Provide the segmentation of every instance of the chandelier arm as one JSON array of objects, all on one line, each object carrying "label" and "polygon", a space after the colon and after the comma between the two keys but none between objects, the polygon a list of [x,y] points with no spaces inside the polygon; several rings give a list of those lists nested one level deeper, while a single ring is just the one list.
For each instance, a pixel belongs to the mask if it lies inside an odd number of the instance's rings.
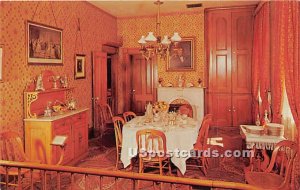
[{"label": "chandelier arm", "polygon": [[[173,37],[174,39],[169,40],[168,36],[164,36],[164,38],[161,37],[161,32],[160,25],[161,27],[160,12],[160,5],[164,3],[159,0],[157,0],[153,3],[158,6],[157,14],[156,19],[156,36],[153,35],[153,32],[149,32],[148,36],[145,38],[143,35],[141,38],[138,42],[142,45],[140,51],[143,57],[147,60],[151,59],[151,57],[155,56],[155,55],[160,57],[161,58],[166,59],[170,54],[170,46],[171,42],[173,44],[174,42],[175,49],[176,51],[178,41],[182,40],[181,39],[179,35],[175,32]],[[149,44],[146,43],[149,42]]]}]

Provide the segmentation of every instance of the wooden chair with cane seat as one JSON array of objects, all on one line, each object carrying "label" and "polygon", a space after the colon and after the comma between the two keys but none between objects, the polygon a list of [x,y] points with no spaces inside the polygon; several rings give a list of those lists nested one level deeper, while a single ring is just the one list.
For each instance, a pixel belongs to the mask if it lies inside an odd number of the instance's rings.
[{"label": "wooden chair with cane seat", "polygon": [[292,189],[291,184],[292,169],[296,157],[298,146],[295,142],[284,140],[278,143],[273,151],[270,163],[265,171],[261,172],[250,171],[245,173],[245,178],[248,184],[259,187],[264,189],[277,190],[285,190]]},{"label": "wooden chair with cane seat", "polygon": [[116,163],[116,169],[118,169],[118,164],[121,163],[120,158],[121,151],[122,145],[122,128],[125,123],[124,119],[123,118],[118,116],[114,116],[112,119],[114,126],[115,135],[116,145],[117,156]]},{"label": "wooden chair with cane seat", "polygon": [[[160,175],[163,175],[163,169],[168,169],[169,175],[171,175],[171,168],[170,157],[167,153],[166,142],[166,138],[165,134],[161,131],[152,129],[143,129],[145,130],[141,130],[137,131],[136,135],[136,139],[138,147],[139,169],[139,173],[144,173],[144,169],[147,168],[158,168],[159,170]],[[138,189],[140,185],[140,184],[139,180],[138,183]],[[162,187],[162,182],[161,184],[161,189]]]},{"label": "wooden chair with cane seat", "polygon": [[[18,134],[18,133],[10,131],[0,132],[0,160],[14,161],[19,162],[33,162],[33,161],[29,160],[27,156],[25,154],[22,140]],[[24,184],[22,183],[23,179],[27,174],[30,175],[30,170],[28,169],[24,169],[20,170],[20,174],[18,171],[18,168],[9,168],[7,172],[7,177],[3,177],[4,181],[0,181],[0,184],[6,184],[6,182],[8,182],[8,186],[17,187],[20,189],[24,188]],[[26,184],[29,185],[33,185],[34,182],[37,182],[37,179],[40,179],[40,172],[34,172],[33,175],[33,179],[32,184]],[[0,165],[0,175],[2,176],[6,176],[6,170],[2,167]],[[38,161],[34,161],[34,162],[35,163],[39,163]],[[20,178],[22,179],[17,179]]]},{"label": "wooden chair with cane seat", "polygon": [[123,117],[126,123],[127,122],[128,122],[137,116],[136,115],[135,113],[131,111],[128,111],[123,113]]},{"label": "wooden chair with cane seat", "polygon": [[112,130],[113,123],[112,121],[112,117],[113,117],[111,109],[109,105],[105,103],[106,104],[98,104],[97,107],[97,114],[98,118],[97,123],[97,127],[99,131],[99,135],[101,138],[102,140],[103,135],[107,133],[110,130]]},{"label": "wooden chair with cane seat", "polygon": [[[212,114],[207,114],[203,119],[199,131],[196,143],[194,145],[193,151],[196,152],[206,150],[209,148],[219,149],[218,146],[208,145],[207,142],[209,130],[209,126],[211,125],[212,121]],[[195,157],[191,157],[191,159],[193,159],[196,164],[189,164],[186,166],[191,166],[201,168],[201,169],[205,176],[207,174],[208,164],[207,158],[203,157],[205,156],[198,155]]]}]

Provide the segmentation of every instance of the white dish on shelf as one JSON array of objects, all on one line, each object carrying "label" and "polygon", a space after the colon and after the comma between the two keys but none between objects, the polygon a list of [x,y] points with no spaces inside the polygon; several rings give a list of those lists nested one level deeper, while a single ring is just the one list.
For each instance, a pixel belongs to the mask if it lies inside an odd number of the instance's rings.
[{"label": "white dish on shelf", "polygon": [[168,83],[167,82],[166,87],[173,87],[173,84],[172,83]]},{"label": "white dish on shelf", "polygon": [[187,82],[186,87],[190,88],[188,87],[194,87],[193,83],[188,83]]}]

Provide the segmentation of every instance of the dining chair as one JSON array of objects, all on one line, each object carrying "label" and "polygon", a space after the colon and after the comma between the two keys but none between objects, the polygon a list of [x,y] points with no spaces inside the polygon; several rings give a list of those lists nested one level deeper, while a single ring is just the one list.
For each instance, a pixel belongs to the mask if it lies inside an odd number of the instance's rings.
[{"label": "dining chair", "polygon": [[186,114],[187,116],[192,118],[193,116],[193,110],[191,105],[185,104],[183,105],[182,105],[178,108],[178,112],[181,114]]},{"label": "dining chair", "polygon": [[[136,135],[136,139],[138,147],[139,169],[139,173],[144,173],[145,168],[158,168],[159,170],[160,175],[163,175],[163,169],[168,169],[169,175],[171,175],[171,167],[170,158],[169,154],[167,154],[166,142],[166,138],[165,134],[161,131],[152,129],[145,129],[137,131]],[[138,188],[139,186],[139,181],[138,183]]]},{"label": "dining chair", "polygon": [[249,171],[245,173],[245,178],[247,183],[260,188],[274,190],[285,190],[292,189],[291,184],[292,170],[298,149],[297,143],[288,140],[284,140],[278,143],[277,143],[272,153],[271,160],[266,170],[262,172]]},{"label": "dining chair", "polygon": [[[209,128],[212,122],[213,115],[211,114],[207,114],[203,119],[198,134],[197,140],[195,144],[194,145],[193,151],[196,152],[206,150],[209,148],[211,149],[215,149],[220,150],[220,147],[215,145],[208,145],[207,142],[209,130]],[[208,159],[201,155],[196,155],[195,157],[191,157],[195,164],[187,164],[187,166],[198,167],[196,168],[201,168],[202,171],[205,176],[207,174],[208,164]]]},{"label": "dining chair", "polygon": [[110,130],[112,130],[111,126],[113,125],[112,118],[113,117],[112,112],[110,106],[106,103],[104,104],[97,104],[97,123],[96,125],[99,131],[99,135],[102,140],[103,135],[104,135]]},{"label": "dining chair", "polygon": [[[0,133],[0,160],[14,161],[19,162],[33,162],[34,164],[34,161],[32,161],[25,155],[24,151],[23,142],[18,133],[11,131],[5,131]],[[0,165],[0,171],[1,179],[0,184],[6,184],[6,181],[8,181],[8,186],[16,187],[20,189],[24,188],[23,180],[26,176],[25,175],[30,174],[30,169],[21,169],[20,171],[20,175],[18,172],[18,168],[9,168],[8,170],[7,177],[5,177],[6,175],[6,170],[2,167]],[[37,182],[37,179],[41,179],[40,172],[34,172],[33,175],[33,183]],[[35,163],[40,163],[37,161],[35,161]],[[21,179],[17,180],[19,176]],[[3,178],[1,177],[4,176]],[[29,185],[31,184],[26,184]]]},{"label": "dining chair", "polygon": [[127,122],[128,122],[137,116],[136,115],[135,113],[131,111],[128,111],[123,113],[123,117],[126,123]]},{"label": "dining chair", "polygon": [[117,155],[116,164],[116,169],[118,169],[118,164],[121,163],[120,158],[121,151],[122,147],[122,129],[125,123],[124,119],[123,118],[118,116],[114,116],[113,118],[112,116],[112,122],[113,120],[115,134],[116,146]]}]

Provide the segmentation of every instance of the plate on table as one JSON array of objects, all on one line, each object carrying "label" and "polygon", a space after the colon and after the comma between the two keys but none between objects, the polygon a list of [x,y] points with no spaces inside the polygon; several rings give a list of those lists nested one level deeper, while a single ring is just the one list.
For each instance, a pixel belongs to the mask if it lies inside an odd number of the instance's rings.
[{"label": "plate on table", "polygon": [[262,135],[264,131],[264,128],[262,126],[250,125],[242,125],[242,126],[246,131],[246,132],[251,134]]}]

